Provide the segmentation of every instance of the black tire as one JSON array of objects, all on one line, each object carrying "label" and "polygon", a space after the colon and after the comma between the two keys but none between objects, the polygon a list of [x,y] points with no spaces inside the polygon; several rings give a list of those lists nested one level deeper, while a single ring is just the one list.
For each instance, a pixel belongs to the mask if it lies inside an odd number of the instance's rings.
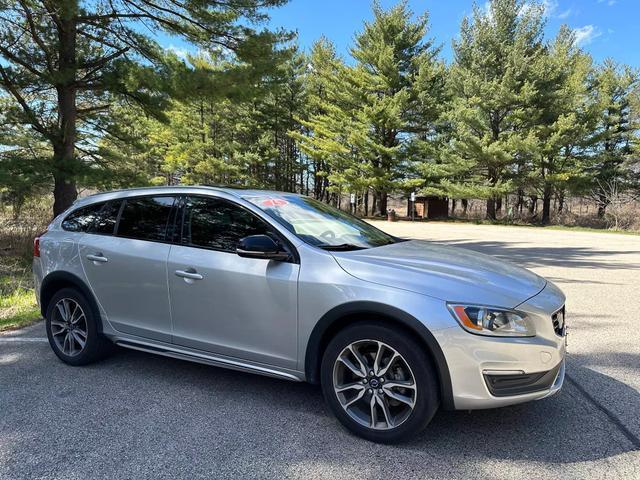
[{"label": "black tire", "polygon": [[[46,317],[46,330],[49,343],[55,354],[64,362],[70,365],[77,366],[87,365],[103,358],[113,350],[113,343],[100,334],[100,323],[99,315],[80,291],[74,288],[63,288],[54,294],[47,306]],[[52,331],[52,323],[57,303],[64,299],[70,299],[78,304],[81,308],[86,319],[86,331],[87,335],[85,344],[79,352],[73,355],[66,354],[55,341]]]},{"label": "black tire", "polygon": [[[377,443],[397,443],[411,438],[424,429],[431,420],[439,406],[439,383],[431,361],[423,346],[419,344],[407,333],[381,321],[367,321],[350,325],[339,332],[329,343],[323,355],[321,367],[321,386],[326,401],[334,414],[345,427],[358,436]],[[353,419],[342,406],[334,389],[334,365],[341,352],[352,343],[366,340],[380,341],[392,348],[403,357],[410,369],[417,387],[413,411],[396,427],[380,430],[365,426]]]}]

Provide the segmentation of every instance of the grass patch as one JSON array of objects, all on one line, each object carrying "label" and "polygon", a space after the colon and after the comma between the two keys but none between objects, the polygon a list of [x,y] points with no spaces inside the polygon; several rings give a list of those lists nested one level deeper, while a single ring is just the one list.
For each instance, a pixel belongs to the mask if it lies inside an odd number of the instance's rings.
[{"label": "grass patch", "polygon": [[0,261],[0,331],[18,328],[28,325],[41,317],[39,308],[37,304],[33,288],[33,280],[30,267],[22,257],[9,256],[1,256]]}]

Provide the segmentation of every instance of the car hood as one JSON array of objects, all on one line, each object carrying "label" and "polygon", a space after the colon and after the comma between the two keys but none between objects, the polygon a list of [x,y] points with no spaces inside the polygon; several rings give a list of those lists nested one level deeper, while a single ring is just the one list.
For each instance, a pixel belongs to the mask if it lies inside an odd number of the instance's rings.
[{"label": "car hood", "polygon": [[547,283],[545,279],[525,269],[480,253],[462,248],[443,246],[424,241],[401,241],[400,242],[375,248],[345,252],[331,252],[339,264],[346,272],[359,279],[391,287],[399,288],[453,302],[491,305],[512,308],[527,300],[541,291]]}]

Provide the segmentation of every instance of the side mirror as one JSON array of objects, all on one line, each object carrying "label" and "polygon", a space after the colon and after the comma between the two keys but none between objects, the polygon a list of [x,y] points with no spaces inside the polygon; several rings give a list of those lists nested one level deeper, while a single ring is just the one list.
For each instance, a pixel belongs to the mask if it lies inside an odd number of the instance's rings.
[{"label": "side mirror", "polygon": [[235,251],[240,257],[282,261],[286,260],[291,256],[288,252],[281,250],[280,246],[268,235],[253,235],[241,238]]}]

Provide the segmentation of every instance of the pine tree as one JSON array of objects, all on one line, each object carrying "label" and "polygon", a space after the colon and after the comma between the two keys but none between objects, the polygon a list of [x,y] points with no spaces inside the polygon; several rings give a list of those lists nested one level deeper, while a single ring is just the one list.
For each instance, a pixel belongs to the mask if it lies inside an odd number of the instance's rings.
[{"label": "pine tree", "polygon": [[374,20],[370,23],[366,23],[363,31],[357,35],[351,53],[357,63],[352,72],[359,89],[363,94],[361,107],[369,135],[367,140],[373,177],[372,186],[375,192],[378,210],[381,215],[386,214],[388,194],[399,186],[408,165],[407,154],[411,134],[428,132],[434,111],[425,89],[438,75],[435,59],[439,51],[430,40],[425,40],[428,30],[428,17],[426,13],[415,19],[405,0],[386,12],[377,2],[373,5]]},{"label": "pine tree", "polygon": [[144,32],[158,30],[182,37],[190,42],[216,51],[222,56],[234,56],[247,62],[260,64],[264,45],[273,43],[275,36],[268,32],[257,34],[247,26],[247,22],[259,22],[266,18],[261,8],[281,4],[285,0],[245,0],[241,2],[230,0],[203,1],[143,0],[0,0],[0,85],[13,100],[20,112],[20,122],[31,127],[38,140],[49,143],[52,154],[49,171],[54,185],[54,215],[69,207],[77,195],[76,183],[86,165],[96,165],[95,137],[109,132],[109,110],[114,98],[141,104],[148,113],[162,108],[165,93],[172,90],[166,75],[168,63],[162,49]]},{"label": "pine tree", "polygon": [[528,108],[535,95],[535,74],[533,70],[543,50],[542,40],[543,26],[543,6],[519,0],[491,0],[486,10],[474,5],[472,18],[463,19],[459,40],[454,42],[455,61],[449,75],[452,98],[451,109],[447,114],[452,130],[451,150],[447,155],[452,163],[464,166],[472,164],[467,181],[458,181],[454,195],[487,198],[487,218],[496,219],[497,199],[514,189],[514,180],[521,172],[527,147],[526,138],[528,134],[526,126]]},{"label": "pine tree", "polygon": [[305,130],[304,132],[292,132],[292,137],[299,142],[301,150],[311,159],[316,180],[314,189],[316,197],[338,204],[340,194],[348,192],[362,192],[370,186],[372,174],[367,161],[370,155],[366,140],[367,136],[366,125],[362,120],[361,98],[362,93],[349,68],[337,57],[332,44],[325,39],[321,39],[313,45],[309,60],[308,70],[305,80],[305,87],[308,103],[305,117],[300,119]]},{"label": "pine tree", "polygon": [[596,112],[596,123],[591,140],[589,162],[586,170],[590,177],[590,187],[596,199],[599,217],[603,217],[611,200],[606,192],[613,187],[623,192],[638,186],[638,173],[627,167],[637,151],[638,133],[639,126],[637,114],[632,108],[638,106],[640,79],[638,72],[627,66],[620,66],[608,58],[595,72],[593,87],[594,105]]},{"label": "pine tree", "polygon": [[568,27],[563,27],[555,39],[536,60],[532,84],[536,92],[532,103],[527,111],[529,134],[525,140],[527,156],[530,160],[525,172],[521,172],[522,188],[534,191],[536,197],[542,198],[542,213],[541,222],[546,225],[550,220],[552,195],[561,194],[581,175],[581,163],[584,158],[584,151],[592,125],[593,113],[588,100],[588,79],[591,66],[591,59],[575,46],[574,35]]}]

